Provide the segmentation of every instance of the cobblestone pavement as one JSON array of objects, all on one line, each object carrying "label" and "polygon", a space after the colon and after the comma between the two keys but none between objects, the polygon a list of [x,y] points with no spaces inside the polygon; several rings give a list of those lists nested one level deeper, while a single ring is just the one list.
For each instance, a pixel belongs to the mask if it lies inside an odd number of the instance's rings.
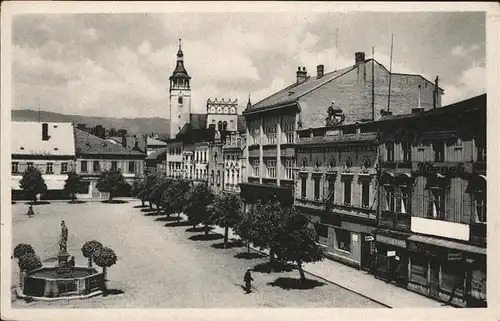
[{"label": "cobblestone pavement", "polygon": [[[115,294],[83,300],[50,302],[27,302],[13,298],[13,308],[37,307],[109,308],[177,308],[300,307],[383,307],[377,303],[335,285],[310,277],[311,289],[294,289],[294,280],[299,277],[298,271],[266,273],[253,272],[255,291],[245,295],[241,287],[245,268],[268,262],[266,258],[240,256],[247,250],[241,245],[228,249],[220,249],[223,239],[204,240],[201,232],[191,232],[189,226],[164,226],[176,223],[166,220],[166,216],[155,216],[136,207],[141,203],[135,201],[124,204],[104,204],[97,202],[78,204],[53,203],[34,207],[36,215],[32,218],[26,218],[27,204],[13,204],[13,247],[20,242],[31,244],[45,265],[55,265],[60,221],[64,219],[69,230],[68,252],[76,258],[77,265],[86,265],[87,261],[81,254],[81,247],[85,241],[95,239],[114,249],[118,256],[117,264],[108,269],[108,288],[113,289]],[[18,266],[12,259],[12,281],[14,286],[18,280]]]}]

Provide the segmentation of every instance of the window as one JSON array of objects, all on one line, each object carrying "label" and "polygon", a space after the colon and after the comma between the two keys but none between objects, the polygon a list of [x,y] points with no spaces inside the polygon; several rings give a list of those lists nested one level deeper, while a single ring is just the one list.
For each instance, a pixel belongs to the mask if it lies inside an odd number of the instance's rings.
[{"label": "window", "polygon": [[335,190],[335,180],[333,179],[329,179],[328,182],[328,196],[329,200],[333,203],[334,202]]},{"label": "window", "polygon": [[302,166],[303,168],[307,167],[307,160],[305,157],[302,161]]},{"label": "window", "polygon": [[46,166],[46,173],[53,173],[53,163],[47,163]]},{"label": "window", "polygon": [[401,187],[397,189],[397,193],[395,196],[395,212],[400,213],[410,213],[411,209],[410,201],[411,199],[411,192],[409,188]]},{"label": "window", "polygon": [[221,131],[219,132],[223,131],[223,125],[222,121],[219,121],[218,124],[218,131]]},{"label": "window", "polygon": [[326,244],[328,239],[328,226],[321,224],[317,223],[313,225],[316,233],[316,242],[320,243],[321,244]]},{"label": "window", "polygon": [[394,211],[394,187],[390,186],[384,186],[384,191],[385,211],[395,212]]},{"label": "window", "polygon": [[224,120],[222,130],[225,131],[227,131],[227,122],[225,121]]},{"label": "window", "polygon": [[260,163],[258,159],[254,159],[252,162],[253,176],[258,177],[260,176]]},{"label": "window", "polygon": [[426,286],[427,286],[427,274],[428,266],[427,262],[423,256],[417,255],[412,255],[411,259],[410,276],[410,281]]},{"label": "window", "polygon": [[183,104],[183,97],[179,97],[178,100],[178,104],[181,105]]},{"label": "window", "polygon": [[347,170],[351,168],[352,164],[351,160],[348,158],[346,158],[344,162],[344,169]]},{"label": "window", "polygon": [[99,161],[93,161],[93,172],[99,172],[100,170],[100,166]]},{"label": "window", "polygon": [[117,161],[111,161],[111,170],[117,170]]},{"label": "window", "polygon": [[411,160],[411,145],[409,141],[403,141],[401,144],[403,155],[403,162],[410,162]]},{"label": "window", "polygon": [[211,179],[211,182],[212,186],[214,183],[214,177],[215,179],[214,174],[214,170],[211,170],[210,181]]},{"label": "window", "polygon": [[11,172],[14,173],[18,173],[19,171],[19,163],[17,162],[12,162],[11,167]]},{"label": "window", "polygon": [[333,169],[335,166],[335,161],[332,157],[329,162],[329,169]]},{"label": "window", "polygon": [[288,179],[293,180],[294,168],[294,163],[293,159],[285,159],[285,178]]},{"label": "window", "polygon": [[301,198],[304,199],[307,197],[307,176],[306,178],[305,176],[301,178]]},{"label": "window", "polygon": [[319,177],[315,177],[314,180],[314,200],[318,201],[320,198],[320,179]]},{"label": "window", "polygon": [[276,176],[276,160],[269,160],[266,162],[267,172],[267,177],[271,178],[275,178]]},{"label": "window", "polygon": [[394,142],[387,142],[385,143],[386,151],[386,160],[389,162],[393,162],[394,160]]},{"label": "window", "polygon": [[445,215],[445,191],[442,189],[434,189],[434,188],[429,190],[429,196],[430,196],[427,213],[427,217],[437,219],[444,219]]},{"label": "window", "polygon": [[219,185],[221,184],[220,179],[220,169],[219,171],[218,169],[217,174],[216,184]]},{"label": "window", "polygon": [[477,148],[477,161],[482,162],[486,162],[486,148],[483,146],[478,145]]},{"label": "window", "polygon": [[81,172],[87,172],[87,161],[81,161]]},{"label": "window", "polygon": [[234,120],[230,120],[230,129],[233,130],[235,129],[234,122]]},{"label": "window", "polygon": [[293,126],[293,122],[289,123],[285,123],[283,127],[283,129],[285,137],[285,143],[289,144],[293,144],[294,142],[295,133],[294,130]]},{"label": "window", "polygon": [[473,207],[474,215],[474,223],[486,223],[487,218],[486,207],[486,193],[483,191],[472,194],[474,198],[473,204],[474,202],[474,209]]},{"label": "window", "polygon": [[61,173],[67,173],[68,171],[68,163],[64,162],[62,163],[61,164]]},{"label": "window", "polygon": [[437,162],[444,162],[445,160],[445,146],[444,141],[440,141],[442,140],[434,142],[433,141],[432,147],[433,145],[434,161]]},{"label": "window", "polygon": [[351,235],[350,231],[345,230],[335,229],[335,233],[337,246],[337,249],[348,252],[350,252],[351,239]]},{"label": "window", "polygon": [[344,205],[351,205],[351,180],[349,179],[345,179],[344,182]]},{"label": "window", "polygon": [[33,167],[34,165],[34,163],[32,162],[27,162],[27,166],[29,167]]},{"label": "window", "polygon": [[463,294],[464,288],[464,274],[457,268],[456,264],[452,264],[447,262],[441,265],[441,281],[440,285],[441,289],[443,289],[448,292],[452,292],[455,287],[456,294]]},{"label": "window", "polygon": [[367,180],[363,180],[361,183],[362,200],[362,204],[361,205],[366,208],[370,206],[370,182]]},{"label": "window", "polygon": [[130,173],[134,173],[135,171],[135,161],[129,161],[128,168],[128,172]]}]

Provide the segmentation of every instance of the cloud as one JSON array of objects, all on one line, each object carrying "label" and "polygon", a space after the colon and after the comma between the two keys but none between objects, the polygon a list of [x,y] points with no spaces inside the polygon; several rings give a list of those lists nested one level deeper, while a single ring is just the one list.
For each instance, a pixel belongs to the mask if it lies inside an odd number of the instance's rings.
[{"label": "cloud", "polygon": [[452,55],[455,56],[460,57],[464,57],[480,49],[480,46],[477,44],[473,44],[467,48],[461,45],[454,46],[451,52]]},{"label": "cloud", "polygon": [[443,97],[443,105],[447,105],[482,94],[486,92],[486,75],[485,64],[482,62],[474,61],[471,66],[460,74],[458,81],[452,82],[443,81],[443,86],[446,94]]}]

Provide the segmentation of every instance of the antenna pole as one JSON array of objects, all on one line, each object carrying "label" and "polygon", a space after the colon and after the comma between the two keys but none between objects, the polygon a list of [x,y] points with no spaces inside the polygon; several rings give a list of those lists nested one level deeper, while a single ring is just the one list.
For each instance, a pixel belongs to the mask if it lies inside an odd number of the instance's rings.
[{"label": "antenna pole", "polygon": [[390,104],[391,90],[392,72],[392,68],[393,50],[393,42],[394,34],[392,34],[391,39],[391,44],[390,63],[389,78],[388,97],[388,104],[387,111],[390,111]]},{"label": "antenna pole", "polygon": [[38,104],[38,122],[40,122],[40,104]]},{"label": "antenna pole", "polygon": [[374,122],[375,118],[375,100],[374,96],[375,92],[374,91],[375,85],[374,80],[375,82],[374,71],[374,66],[375,62],[374,57],[374,47],[372,47],[372,119]]},{"label": "antenna pole", "polygon": [[337,31],[336,46],[336,55],[335,68],[335,72],[338,68],[338,55],[339,39],[339,30],[337,27]]}]

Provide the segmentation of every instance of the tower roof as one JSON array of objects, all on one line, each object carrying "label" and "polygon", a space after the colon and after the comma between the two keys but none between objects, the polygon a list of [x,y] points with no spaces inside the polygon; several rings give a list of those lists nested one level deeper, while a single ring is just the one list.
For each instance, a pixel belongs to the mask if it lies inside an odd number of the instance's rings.
[{"label": "tower roof", "polygon": [[250,95],[249,93],[247,105],[246,107],[248,108],[252,106],[250,96]]},{"label": "tower roof", "polygon": [[181,39],[179,39],[179,48],[177,54],[177,60],[176,67],[171,76],[170,79],[177,78],[187,79],[191,79],[186,70],[183,63],[183,54],[181,46]]}]

